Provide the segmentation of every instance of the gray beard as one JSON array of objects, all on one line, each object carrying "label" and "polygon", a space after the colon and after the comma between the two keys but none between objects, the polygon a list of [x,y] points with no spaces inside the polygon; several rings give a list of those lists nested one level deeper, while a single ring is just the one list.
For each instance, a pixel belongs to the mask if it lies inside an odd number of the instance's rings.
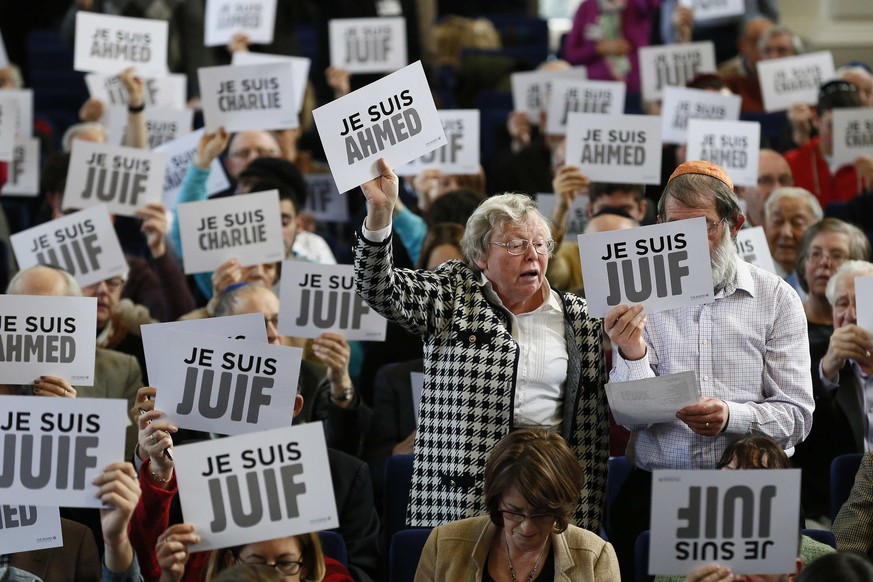
[{"label": "gray beard", "polygon": [[711,254],[711,263],[714,291],[716,293],[722,289],[729,283],[735,279],[737,271],[737,262],[739,258],[734,242],[731,237],[730,230],[725,224],[723,237],[716,244]]}]

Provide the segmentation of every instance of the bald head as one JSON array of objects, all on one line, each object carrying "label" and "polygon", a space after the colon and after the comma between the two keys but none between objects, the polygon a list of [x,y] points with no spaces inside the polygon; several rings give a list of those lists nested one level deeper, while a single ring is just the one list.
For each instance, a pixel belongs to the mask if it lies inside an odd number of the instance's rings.
[{"label": "bald head", "polygon": [[42,266],[35,266],[19,272],[12,280],[7,287],[7,294],[14,295],[66,296],[82,296],[81,290],[73,277],[67,272],[57,268]]},{"label": "bald head", "polygon": [[754,71],[756,64],[760,58],[760,54],[758,50],[758,42],[763,33],[774,26],[774,22],[765,17],[761,16],[750,19],[745,23],[742,36],[739,41],[738,46],[740,52],[752,71]]},{"label": "bald head", "polygon": [[584,232],[586,234],[612,231],[633,228],[640,225],[635,220],[615,214],[609,214],[607,213],[591,218],[586,225]]}]

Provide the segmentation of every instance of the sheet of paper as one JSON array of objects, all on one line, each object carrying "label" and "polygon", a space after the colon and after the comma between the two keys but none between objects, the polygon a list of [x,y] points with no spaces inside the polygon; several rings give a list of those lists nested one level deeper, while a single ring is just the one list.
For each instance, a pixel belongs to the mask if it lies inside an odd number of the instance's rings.
[{"label": "sheet of paper", "polygon": [[38,550],[63,546],[59,507],[50,506],[0,505],[0,526],[0,545],[3,549],[4,554],[12,554],[34,550]]},{"label": "sheet of paper", "polygon": [[820,85],[835,77],[833,57],[829,50],[802,55],[759,61],[757,67],[763,101],[766,112],[785,111],[798,102],[813,105],[817,104]]},{"label": "sheet of paper", "polygon": [[[170,211],[175,208],[182,182],[194,158],[199,141],[204,132],[202,128],[193,132],[157,146],[154,151],[167,156],[166,174],[164,178],[162,200],[166,208]],[[210,195],[230,189],[230,184],[220,161],[217,157],[210,165],[210,170],[206,185],[207,194]]]},{"label": "sheet of paper", "polygon": [[766,238],[763,227],[741,228],[736,237],[735,242],[738,252],[743,260],[751,264],[755,265],[772,273],[776,274],[776,269]]},{"label": "sheet of paper", "polygon": [[560,79],[583,80],[587,78],[587,71],[585,66],[578,66],[571,69],[566,69],[546,71],[532,71],[511,73],[510,78],[513,100],[513,110],[525,112],[530,122],[537,125],[540,123],[540,112],[547,108],[551,91],[552,81]]},{"label": "sheet of paper", "polygon": [[108,15],[81,10],[76,13],[76,27],[74,49],[74,67],[75,71],[118,74],[128,67],[133,67],[138,75],[164,76],[168,71],[168,21]]},{"label": "sheet of paper", "polygon": [[[152,150],[161,145],[190,133],[192,128],[194,109],[177,109],[161,107],[152,107],[145,110],[146,127],[148,148]],[[105,115],[106,123],[109,133],[107,143],[115,145],[125,145],[127,137],[129,116],[127,107],[117,105],[108,107]]]},{"label": "sheet of paper", "polygon": [[728,174],[735,185],[757,186],[761,129],[759,122],[706,120],[702,119],[689,119],[688,126],[686,160],[706,160],[721,166]]},{"label": "sheet of paper", "polygon": [[[567,219],[565,227],[565,240],[583,233],[589,219],[588,214],[589,197],[586,195],[578,195],[574,198],[567,215]],[[550,217],[556,203],[556,195],[551,193],[536,194],[537,205],[541,213],[545,216]]]},{"label": "sheet of paper", "polygon": [[412,396],[412,401],[414,409],[414,414],[416,426],[418,426],[420,413],[420,402],[424,381],[424,374],[419,372],[410,372],[410,381]]},{"label": "sheet of paper", "polygon": [[445,145],[424,155],[409,163],[394,169],[395,173],[399,176],[414,176],[426,169],[431,168],[439,170],[445,174],[454,175],[477,175],[480,171],[480,116],[478,110],[440,110],[439,113],[447,141]]},{"label": "sheet of paper", "polygon": [[716,73],[716,68],[714,44],[710,41],[698,42],[658,46],[640,47],[639,52],[639,61],[643,101],[653,101],[661,98],[664,87],[669,86],[676,86],[685,87],[690,80],[700,73]]},{"label": "sheet of paper", "polygon": [[204,37],[204,46],[227,46],[235,34],[243,34],[247,36],[251,44],[269,44],[273,42],[274,36],[277,0],[207,0],[205,12]]},{"label": "sheet of paper", "polygon": [[855,282],[855,297],[857,312],[857,325],[873,334],[873,276],[868,276],[864,277],[856,277]]},{"label": "sheet of paper", "polygon": [[18,115],[17,102],[10,98],[6,98],[0,94],[0,162],[11,162],[14,158],[15,143],[18,139]]},{"label": "sheet of paper", "polygon": [[368,73],[391,73],[404,67],[409,63],[408,59],[406,39],[406,20],[403,16],[393,17],[363,18],[357,19],[332,19],[328,21],[329,33],[330,59],[331,66],[343,69],[353,74]]},{"label": "sheet of paper", "polygon": [[[179,73],[172,73],[165,76],[154,77],[144,76],[140,77],[143,87],[143,101],[146,107],[162,107],[176,109],[186,109],[187,93],[187,78],[185,74]],[[85,81],[91,97],[103,101],[105,105],[128,105],[128,94],[118,74],[89,73],[85,75]]]},{"label": "sheet of paper", "polygon": [[705,90],[669,86],[664,88],[663,93],[661,113],[662,125],[662,135],[664,143],[685,144],[687,137],[689,119],[739,120],[742,98],[737,95],[725,95]]},{"label": "sheet of paper", "polygon": [[605,388],[610,408],[617,424],[627,426],[638,424],[649,424],[675,421],[678,410],[698,402],[699,390],[696,374],[692,371],[632,381],[606,383]]},{"label": "sheet of paper", "polygon": [[873,108],[866,107],[862,108],[837,108],[832,110],[833,136],[833,162],[839,166],[853,164],[860,155],[873,156]]},{"label": "sheet of paper", "polygon": [[28,196],[35,197],[39,195],[40,151],[39,138],[28,138],[15,144],[13,159],[7,166],[8,180],[2,187],[2,195]]},{"label": "sheet of paper", "polygon": [[303,174],[307,185],[308,191],[305,209],[319,222],[332,222],[345,223],[349,221],[348,198],[341,195],[332,176],[328,173],[322,174]]},{"label": "sheet of paper", "polygon": [[619,115],[624,114],[626,86],[624,82],[616,81],[605,81],[556,79],[551,82],[551,88],[547,104],[547,127],[546,132],[550,135],[565,135],[567,131],[567,123],[569,114],[574,112],[607,115]]},{"label": "sheet of paper", "polygon": [[744,0],[679,0],[679,4],[686,6],[692,9],[694,13],[694,22],[699,22],[714,19],[719,19],[742,16],[745,12],[746,8]]},{"label": "sheet of paper", "polygon": [[292,85],[296,92],[295,99],[299,114],[302,110],[304,102],[311,63],[311,59],[304,57],[277,55],[244,51],[237,51],[233,53],[231,64],[236,65],[244,65],[283,62],[290,63],[292,68]]}]

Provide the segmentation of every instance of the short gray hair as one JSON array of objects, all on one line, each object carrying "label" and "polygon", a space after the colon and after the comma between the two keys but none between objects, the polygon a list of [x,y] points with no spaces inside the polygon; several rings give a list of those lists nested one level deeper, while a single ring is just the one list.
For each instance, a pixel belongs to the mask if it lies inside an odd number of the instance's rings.
[{"label": "short gray hair", "polygon": [[505,193],[488,198],[481,203],[467,221],[463,237],[461,241],[461,249],[468,265],[478,272],[477,260],[481,260],[485,257],[490,246],[490,239],[492,231],[498,227],[502,228],[509,224],[521,224],[532,212],[541,222],[544,229],[544,235],[550,238],[551,234],[550,221],[539,210],[534,200],[528,195],[516,193]]},{"label": "short gray hair", "polygon": [[775,25],[762,33],[758,40],[758,44],[757,46],[759,53],[763,53],[767,43],[773,36],[784,35],[789,35],[791,38],[791,42],[795,55],[801,55],[804,51],[803,40],[796,33],[786,26],[782,25]]},{"label": "short gray hair", "polygon": [[67,129],[62,138],[62,147],[64,152],[71,152],[73,140],[80,134],[92,130],[96,130],[101,131],[107,141],[108,139],[108,132],[105,126],[96,122],[82,122],[71,126]]},{"label": "short gray hair", "polygon": [[864,232],[854,225],[833,217],[826,217],[807,228],[800,241],[798,254],[795,264],[795,271],[798,275],[800,285],[804,292],[809,292],[809,287],[805,277],[806,262],[809,258],[811,244],[819,234],[832,233],[842,234],[847,238],[849,249],[849,260],[867,261],[870,257],[871,251],[870,241]]},{"label": "short gray hair", "polygon": [[713,198],[716,203],[716,211],[721,219],[725,219],[734,225],[742,213],[736,196],[732,189],[724,182],[708,175],[687,173],[677,176],[668,182],[658,203],[658,215],[662,221],[666,221],[666,205],[667,199],[671,198],[683,206],[691,208],[698,208],[707,204]]},{"label": "short gray hair", "polygon": [[229,316],[234,314],[237,303],[244,298],[263,290],[273,293],[271,289],[260,283],[242,283],[221,295],[216,305],[213,315],[215,317]]},{"label": "short gray hair", "polygon": [[781,200],[794,198],[803,200],[809,208],[816,222],[822,219],[823,213],[821,206],[817,198],[810,192],[804,188],[796,187],[785,187],[774,190],[765,203],[765,220],[769,220],[772,215],[776,210],[777,205]]},{"label": "short gray hair", "polygon": [[64,296],[70,296],[77,297],[82,296],[81,288],[73,276],[67,271],[59,266],[51,265],[36,265],[20,271],[19,271],[7,285],[6,293],[10,295],[19,295],[23,294],[20,288],[23,284],[23,280],[29,277],[34,273],[40,270],[49,270],[61,277],[65,284],[67,291]]},{"label": "short gray hair", "polygon": [[827,284],[825,293],[829,303],[833,306],[836,300],[836,287],[838,279],[847,275],[851,275],[855,277],[873,275],[873,263],[865,261],[853,260],[844,262],[831,277]]}]

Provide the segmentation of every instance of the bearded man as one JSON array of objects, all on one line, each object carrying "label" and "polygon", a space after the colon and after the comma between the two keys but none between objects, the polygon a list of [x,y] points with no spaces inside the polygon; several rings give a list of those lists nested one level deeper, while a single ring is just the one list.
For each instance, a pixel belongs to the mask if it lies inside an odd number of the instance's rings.
[{"label": "bearded man", "polygon": [[605,316],[604,327],[615,348],[611,382],[643,379],[691,370],[696,372],[699,385],[699,402],[679,410],[673,422],[627,426],[632,433],[626,454],[636,465],[612,507],[612,531],[608,536],[618,554],[624,578],[625,566],[633,561],[633,544],[638,533],[649,527],[651,471],[657,469],[714,469],[727,444],[752,430],[769,436],[791,455],[795,444],[804,439],[810,431],[814,406],[805,315],[798,295],[783,279],[739,259],[733,240],[744,221],[730,178],[722,168],[709,162],[693,161],[680,165],[668,181],[657,208],[661,223],[704,216],[707,224],[714,288],[714,302],[647,315],[641,306],[618,305]]}]

